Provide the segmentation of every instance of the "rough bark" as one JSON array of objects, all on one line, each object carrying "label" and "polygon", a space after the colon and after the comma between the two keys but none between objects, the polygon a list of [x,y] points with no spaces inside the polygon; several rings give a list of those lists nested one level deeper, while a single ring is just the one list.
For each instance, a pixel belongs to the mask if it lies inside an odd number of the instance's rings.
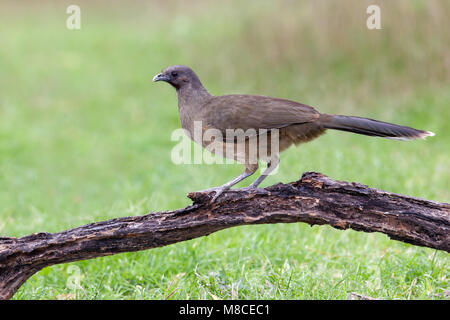
[{"label": "rough bark", "polygon": [[193,205],[175,211],[150,213],[143,216],[125,217],[89,224],[73,229],[56,233],[38,233],[20,238],[0,238],[0,299],[9,299],[28,278],[46,266],[126,252],[142,250],[158,247],[207,235],[226,228],[242,225],[272,223],[286,223],[305,222],[311,225],[319,225],[328,224],[338,229],[350,228],[359,231],[384,233],[393,239],[416,245],[443,250],[450,252],[450,205],[377,190],[358,183],[336,181],[317,173],[305,173],[299,181],[287,184],[278,184],[264,189],[229,191],[222,196],[214,203],[210,205],[211,193],[194,192],[187,195],[193,200]]}]

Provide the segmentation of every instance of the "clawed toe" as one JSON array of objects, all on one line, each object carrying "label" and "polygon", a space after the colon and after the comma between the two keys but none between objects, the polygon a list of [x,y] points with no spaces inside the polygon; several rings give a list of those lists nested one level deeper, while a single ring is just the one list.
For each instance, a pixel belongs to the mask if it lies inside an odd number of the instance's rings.
[{"label": "clawed toe", "polygon": [[215,192],[215,195],[212,197],[211,202],[212,203],[216,201],[222,193],[228,190],[229,190],[229,188],[223,187],[214,187],[216,188],[212,188],[204,190],[199,191],[197,192],[208,193]]},{"label": "clawed toe", "polygon": [[220,189],[215,190],[215,194],[213,198],[211,199],[211,203],[215,202],[219,197],[225,190],[223,189],[218,188]]},{"label": "clawed toe", "polygon": [[249,185],[251,186],[236,189],[232,189],[228,186],[224,187],[218,187],[202,190],[197,192],[208,193],[214,192],[215,193],[210,202],[211,203],[215,202],[224,192],[233,192],[252,191],[264,191],[266,190],[262,189]]}]

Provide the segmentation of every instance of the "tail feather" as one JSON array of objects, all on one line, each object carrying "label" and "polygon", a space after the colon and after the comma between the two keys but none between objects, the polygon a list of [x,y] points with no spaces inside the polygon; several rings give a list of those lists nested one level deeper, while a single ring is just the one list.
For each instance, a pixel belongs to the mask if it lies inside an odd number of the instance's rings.
[{"label": "tail feather", "polygon": [[366,135],[398,140],[412,140],[420,138],[423,139],[429,136],[434,136],[434,132],[420,130],[409,127],[394,124],[371,119],[351,116],[343,116],[339,115],[329,116],[328,115],[323,118],[324,120],[323,124],[324,128],[351,132]]}]

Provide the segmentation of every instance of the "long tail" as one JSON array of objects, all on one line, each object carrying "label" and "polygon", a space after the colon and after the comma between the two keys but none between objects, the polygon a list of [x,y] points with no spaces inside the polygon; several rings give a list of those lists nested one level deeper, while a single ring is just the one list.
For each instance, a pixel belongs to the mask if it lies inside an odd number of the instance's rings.
[{"label": "long tail", "polygon": [[434,132],[420,130],[404,126],[384,122],[371,119],[351,116],[333,115],[322,115],[321,122],[324,128],[351,132],[364,135],[380,137],[399,140],[412,140],[420,138],[423,139],[429,136],[434,136]]}]

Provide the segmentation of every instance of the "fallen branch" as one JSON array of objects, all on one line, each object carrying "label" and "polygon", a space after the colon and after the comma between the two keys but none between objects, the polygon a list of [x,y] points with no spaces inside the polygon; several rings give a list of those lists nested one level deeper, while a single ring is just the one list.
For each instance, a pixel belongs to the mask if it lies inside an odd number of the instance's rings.
[{"label": "fallen branch", "polygon": [[443,250],[450,252],[450,205],[391,193],[369,188],[363,184],[336,181],[317,173],[305,173],[299,181],[288,184],[278,184],[267,188],[250,191],[236,190],[227,192],[214,203],[210,205],[211,193],[191,193],[187,196],[193,200],[193,205],[175,211],[150,213],[142,216],[120,218],[90,224],[58,233],[38,233],[20,238],[0,238],[0,299],[9,299],[30,276],[47,266],[110,255],[159,247],[207,235],[223,229],[241,225],[273,223],[284,223],[305,222],[311,225],[319,225],[328,224],[338,229],[351,229],[368,232],[381,232],[393,239],[416,245]]}]

